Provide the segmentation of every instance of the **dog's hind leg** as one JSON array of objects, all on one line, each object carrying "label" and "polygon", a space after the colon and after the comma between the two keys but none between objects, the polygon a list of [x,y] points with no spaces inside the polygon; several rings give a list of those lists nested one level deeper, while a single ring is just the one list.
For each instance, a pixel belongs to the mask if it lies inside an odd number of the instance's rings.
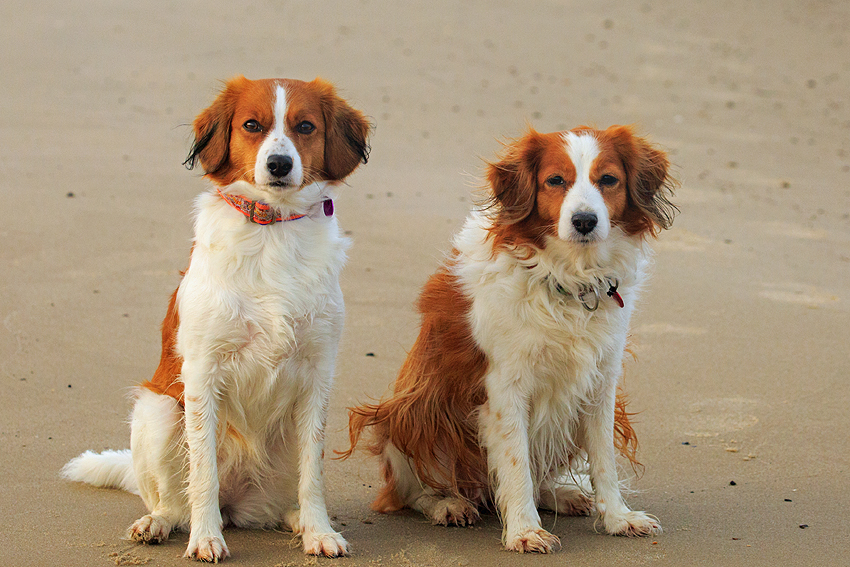
[{"label": "dog's hind leg", "polygon": [[271,529],[283,526],[295,533],[300,533],[299,510],[297,501],[298,479],[297,461],[298,457],[297,443],[291,417],[290,415],[281,422],[281,434],[267,448],[268,465],[258,470],[254,469],[253,476],[243,479],[244,486],[239,493],[239,497],[222,504],[227,513],[230,523],[237,527]]},{"label": "dog's hind leg", "polygon": [[188,527],[189,507],[183,488],[186,468],[186,455],[182,409],[173,397],[158,394],[140,387],[132,416],[131,447],[135,472],[138,481],[140,494],[150,513],[137,520],[129,529],[128,538],[145,543],[158,543],[167,539],[172,529]]},{"label": "dog's hind leg", "polygon": [[555,481],[550,481],[542,483],[539,490],[538,508],[569,516],[586,516],[591,514],[595,507],[593,499],[587,495],[592,491],[585,474],[575,473],[573,475],[565,474]]},{"label": "dog's hind leg", "polygon": [[387,484],[372,506],[378,512],[391,512],[407,506],[421,513],[434,524],[447,526],[451,525],[462,526],[473,525],[480,517],[475,505],[461,498],[440,494],[421,482],[408,459],[391,443],[391,442],[387,442],[382,455],[384,474]]}]

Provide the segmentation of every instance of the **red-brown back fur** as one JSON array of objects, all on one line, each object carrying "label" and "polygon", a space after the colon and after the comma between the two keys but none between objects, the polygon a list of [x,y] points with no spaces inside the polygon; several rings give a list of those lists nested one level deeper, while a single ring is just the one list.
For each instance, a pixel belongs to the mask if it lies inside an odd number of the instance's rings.
[{"label": "red-brown back fur", "polygon": [[183,360],[175,351],[176,336],[179,325],[179,317],[176,304],[177,291],[175,289],[170,298],[166,315],[162,323],[161,333],[162,337],[162,350],[160,363],[151,380],[143,382],[141,386],[159,394],[167,395],[176,399],[183,406],[183,393],[184,387],[183,382],[179,379]]},{"label": "red-brown back fur", "polygon": [[[444,267],[431,277],[424,287],[417,306],[423,318],[420,333],[399,373],[392,398],[380,403],[350,409],[350,449],[343,456],[350,456],[365,427],[374,426],[375,437],[368,447],[376,455],[381,454],[388,440],[410,458],[420,478],[429,485],[471,500],[480,500],[487,486],[486,456],[477,441],[477,422],[474,410],[486,400],[482,380],[487,368],[485,357],[473,341],[466,316],[471,303],[461,292],[455,278]],[[385,475],[389,483],[373,505],[376,510],[388,511],[402,507],[395,493],[391,475]]]}]

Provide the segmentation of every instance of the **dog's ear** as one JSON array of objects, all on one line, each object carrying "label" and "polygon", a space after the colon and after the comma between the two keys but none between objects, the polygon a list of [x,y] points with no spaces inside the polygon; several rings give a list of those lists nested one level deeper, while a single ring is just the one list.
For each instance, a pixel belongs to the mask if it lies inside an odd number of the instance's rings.
[{"label": "dog's ear", "polygon": [[189,169],[193,169],[199,162],[205,174],[214,176],[218,172],[222,171],[228,163],[231,128],[239,93],[243,90],[248,81],[244,76],[237,76],[228,82],[211,105],[196,117],[193,124],[195,137],[192,147],[184,164]]},{"label": "dog's ear", "polygon": [[669,199],[678,183],[670,174],[670,166],[666,153],[652,146],[646,139],[634,135],[632,128],[627,126],[612,126],[604,132],[611,139],[621,157],[627,177],[628,205],[622,226],[627,233],[634,235],[649,234],[656,236],[660,229],[666,229],[671,226],[678,209]]},{"label": "dog's ear", "polygon": [[528,133],[521,138],[508,143],[498,162],[487,163],[487,179],[491,192],[489,196],[489,208],[495,209],[497,221],[501,224],[513,224],[527,218],[534,208],[537,194],[537,174],[544,148],[544,139],[539,133],[530,128]]},{"label": "dog's ear", "polygon": [[320,94],[325,124],[324,175],[328,180],[342,180],[354,171],[360,163],[367,163],[370,150],[368,139],[371,124],[361,112],[353,108],[337,94],[333,85],[317,77],[311,84]]}]

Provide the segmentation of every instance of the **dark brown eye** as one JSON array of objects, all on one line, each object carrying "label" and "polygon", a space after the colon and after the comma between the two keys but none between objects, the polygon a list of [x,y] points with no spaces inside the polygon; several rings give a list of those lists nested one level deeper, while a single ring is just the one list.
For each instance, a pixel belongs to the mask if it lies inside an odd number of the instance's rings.
[{"label": "dark brown eye", "polygon": [[301,134],[310,134],[316,129],[315,125],[308,121],[301,121],[296,127],[296,131]]},{"label": "dark brown eye", "polygon": [[564,178],[558,175],[554,175],[546,180],[546,183],[551,186],[557,187],[561,187],[565,185],[565,181]]},{"label": "dark brown eye", "polygon": [[605,174],[600,178],[599,183],[600,186],[612,186],[616,184],[619,180],[615,177],[611,175]]},{"label": "dark brown eye", "polygon": [[252,119],[247,121],[243,125],[243,129],[249,132],[256,133],[262,131],[262,127],[258,121]]}]

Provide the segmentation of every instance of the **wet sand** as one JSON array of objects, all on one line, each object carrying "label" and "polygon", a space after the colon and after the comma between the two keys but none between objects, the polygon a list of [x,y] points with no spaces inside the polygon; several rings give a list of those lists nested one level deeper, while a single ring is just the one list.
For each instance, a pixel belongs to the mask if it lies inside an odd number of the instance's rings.
[{"label": "wet sand", "polygon": [[682,184],[675,200],[682,213],[658,241],[655,272],[632,326],[638,358],[626,370],[646,474],[632,481],[631,505],[657,515],[666,531],[649,539],[620,539],[594,533],[594,519],[543,516],[544,526],[560,536],[564,549],[550,556],[520,556],[500,550],[498,519],[489,516],[473,529],[435,527],[409,512],[384,517],[368,509],[380,483],[375,464],[363,455],[326,464],[328,505],[353,549],[351,558],[331,560],[304,557],[289,533],[226,530],[232,565],[612,565],[840,565],[850,554],[848,521],[850,309],[850,4],[822,1],[578,3],[564,2],[432,2],[423,7],[381,2],[147,4],[9,1],[0,6],[0,102],[0,285],[0,402],[0,566],[141,564],[180,565],[188,535],[178,534],[161,546],[137,546],[121,539],[127,526],[145,511],[136,496],[61,481],[60,466],[84,450],[128,447],[129,389],[152,374],[159,358],[158,325],[190,251],[192,199],[205,183],[183,167],[193,116],[212,100],[221,80],[234,75],[329,79],[376,123],[370,163],[353,175],[336,209],[354,244],[342,283],[348,310],[330,416],[328,450],[346,448],[344,407],[385,393],[418,329],[412,302],[467,213],[482,163],[499,149],[498,138],[520,135],[527,122],[542,131],[629,122],[669,151]]}]

